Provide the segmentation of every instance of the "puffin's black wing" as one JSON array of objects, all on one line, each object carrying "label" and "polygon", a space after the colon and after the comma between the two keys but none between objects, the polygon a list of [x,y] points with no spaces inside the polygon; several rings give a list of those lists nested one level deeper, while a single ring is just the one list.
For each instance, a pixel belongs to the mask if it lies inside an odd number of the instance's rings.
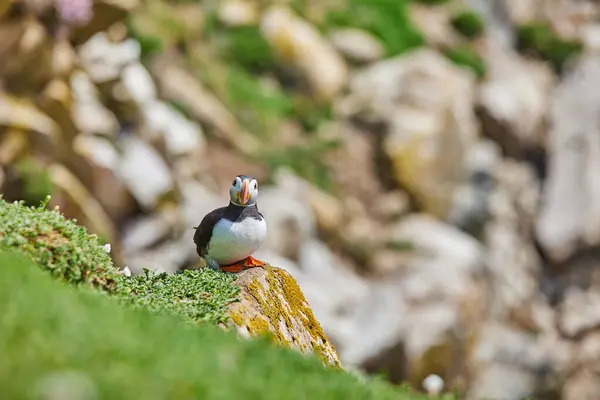
[{"label": "puffin's black wing", "polygon": [[202,220],[200,224],[196,229],[193,240],[196,245],[197,251],[200,257],[204,258],[206,253],[208,244],[212,235],[213,229],[216,224],[223,218],[223,215],[227,207],[223,207],[214,210],[208,213]]}]

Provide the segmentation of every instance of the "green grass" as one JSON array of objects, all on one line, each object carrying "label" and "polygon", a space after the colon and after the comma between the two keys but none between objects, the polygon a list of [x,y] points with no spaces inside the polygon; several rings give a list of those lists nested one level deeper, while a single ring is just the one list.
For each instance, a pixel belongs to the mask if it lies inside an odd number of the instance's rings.
[{"label": "green grass", "polygon": [[90,235],[85,228],[77,224],[77,220],[68,220],[57,210],[46,210],[45,203],[38,207],[26,206],[21,202],[8,203],[0,198],[0,249],[5,248],[18,250],[43,267],[53,275],[59,277],[72,284],[83,284],[110,289],[114,287],[116,278],[118,274],[109,255],[96,235]]},{"label": "green grass", "polygon": [[228,305],[238,299],[239,287],[232,284],[235,279],[235,275],[222,273],[205,268],[197,270],[186,270],[174,274],[160,273],[145,270],[143,275],[118,278],[115,294],[122,298],[124,302],[136,308],[142,308],[158,313],[166,313],[179,316],[191,322],[207,322],[215,325],[226,321],[225,313]]},{"label": "green grass", "polygon": [[0,382],[3,398],[15,400],[43,398],[39,392],[52,390],[49,381],[61,386],[62,392],[84,387],[97,399],[145,399],[193,399],[220,400],[242,398],[247,400],[318,399],[364,400],[369,399],[425,399],[425,396],[394,388],[378,380],[363,382],[343,371],[324,367],[318,359],[272,345],[266,339],[242,340],[232,333],[207,325],[195,326],[176,316],[159,315],[147,310],[125,307],[116,299],[103,292],[82,287],[76,288],[51,278],[22,255],[11,252],[0,252],[0,281],[4,282],[0,295]]}]

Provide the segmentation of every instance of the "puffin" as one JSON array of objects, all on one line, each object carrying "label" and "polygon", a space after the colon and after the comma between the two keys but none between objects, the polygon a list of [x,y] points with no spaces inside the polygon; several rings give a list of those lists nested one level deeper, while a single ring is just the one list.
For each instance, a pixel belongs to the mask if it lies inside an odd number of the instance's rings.
[{"label": "puffin", "polygon": [[267,235],[267,224],[263,216],[258,210],[257,202],[258,192],[258,181],[249,175],[237,175],[233,181],[229,190],[230,200],[228,205],[214,210],[205,215],[200,223],[195,229],[195,233],[193,239],[199,256],[206,262],[206,266],[214,270],[236,273],[254,267],[264,267],[265,263],[252,257],[265,240]]}]

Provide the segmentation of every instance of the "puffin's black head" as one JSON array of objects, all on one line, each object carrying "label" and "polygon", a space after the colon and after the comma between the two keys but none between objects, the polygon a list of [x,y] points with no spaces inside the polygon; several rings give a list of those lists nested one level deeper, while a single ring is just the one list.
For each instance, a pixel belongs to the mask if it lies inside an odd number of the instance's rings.
[{"label": "puffin's black head", "polygon": [[249,176],[243,175],[238,175],[234,180],[230,189],[230,201],[234,204],[241,206],[247,206],[256,204],[256,198],[258,195],[258,185],[257,180]]}]

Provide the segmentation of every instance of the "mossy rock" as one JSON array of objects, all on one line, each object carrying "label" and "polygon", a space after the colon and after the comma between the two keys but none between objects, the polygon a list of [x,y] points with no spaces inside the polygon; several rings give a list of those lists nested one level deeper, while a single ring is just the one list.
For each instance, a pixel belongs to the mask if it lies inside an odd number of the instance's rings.
[{"label": "mossy rock", "polygon": [[268,265],[264,268],[254,268],[243,272],[239,274],[234,284],[240,287],[241,302],[230,304],[228,313],[231,318],[231,322],[242,336],[248,337],[269,335],[276,344],[297,349],[303,353],[316,354],[326,365],[340,367],[338,354],[313,314],[312,310],[295,279],[288,273],[282,269]]},{"label": "mossy rock", "polygon": [[97,235],[90,235],[85,228],[77,224],[76,220],[70,220],[64,217],[57,209],[47,210],[44,203],[40,207],[27,206],[22,202],[9,203],[0,198],[0,249],[13,249],[22,253],[53,275],[59,277],[72,284],[84,284],[109,290],[114,289],[119,273]]}]

